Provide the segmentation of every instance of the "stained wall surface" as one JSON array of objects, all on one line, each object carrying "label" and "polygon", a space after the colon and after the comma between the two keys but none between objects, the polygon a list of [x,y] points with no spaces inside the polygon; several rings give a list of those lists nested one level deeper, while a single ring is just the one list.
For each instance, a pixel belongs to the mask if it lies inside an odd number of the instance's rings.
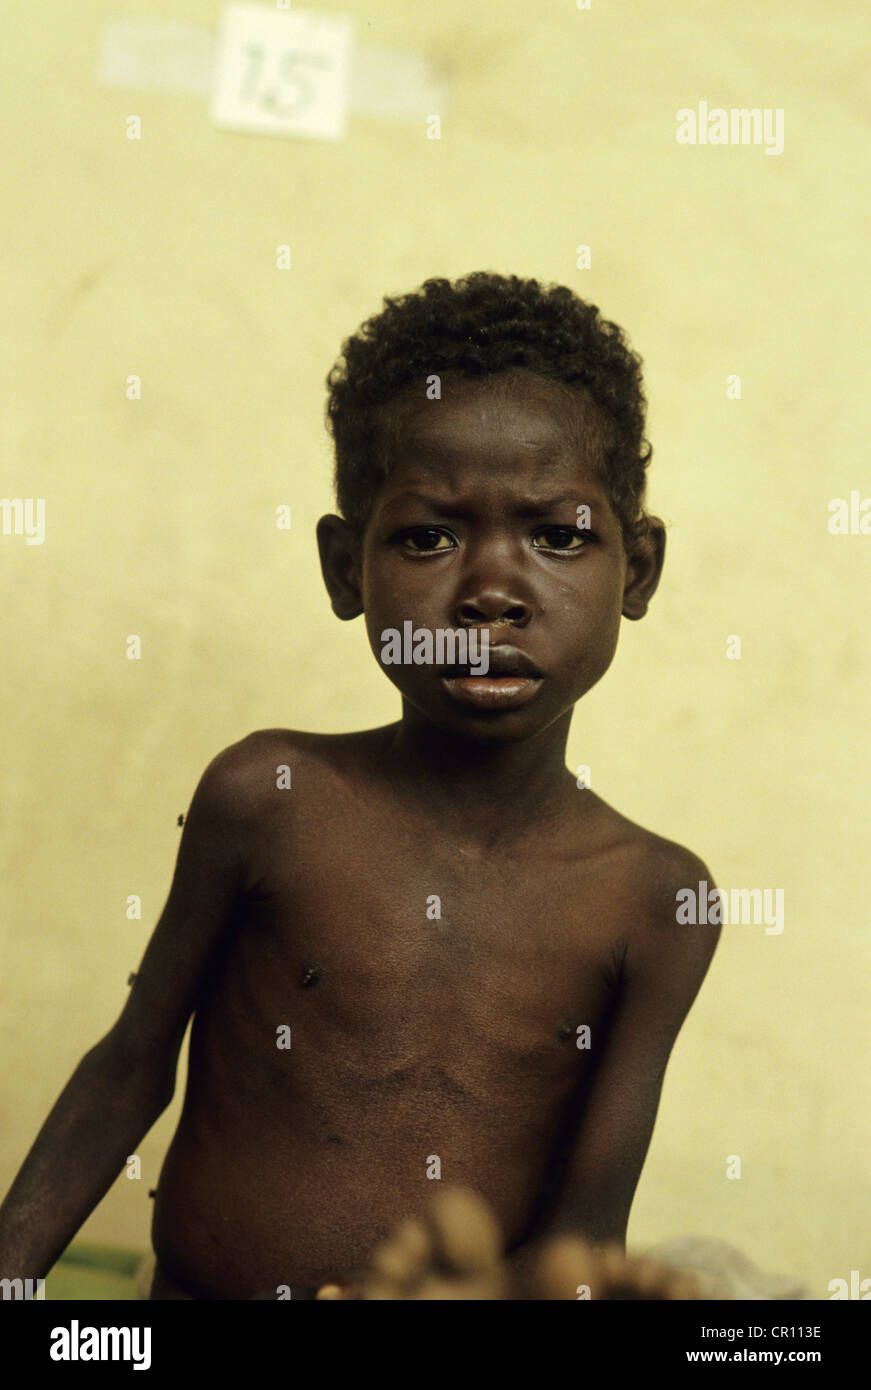
[{"label": "stained wall surface", "polygon": [[[829,531],[831,500],[868,497],[868,96],[864,4],[693,0],[471,5],[344,1],[361,50],[384,46],[424,56],[446,85],[440,139],[428,139],[426,115],[353,110],[343,141],[267,137],[216,128],[202,91],[110,85],[97,74],[105,26],[117,20],[184,23],[214,34],[222,6],[185,0],[86,0],[60,7],[6,0],[2,68],[4,251],[0,264],[7,347],[0,362],[2,496],[46,499],[44,542],[0,534],[3,747],[0,1187],[5,1190],[74,1064],[114,1021],[169,887],[182,813],[204,766],[219,749],[262,726],[342,732],[396,719],[399,700],[372,658],[362,625],[334,618],[320,577],[313,526],[333,506],[323,380],[344,339],[391,294],[412,290],[428,277],[488,268],[568,284],[624,327],[645,362],[653,459],[649,504],[670,526],[666,574],[647,619],[625,626],[614,667],[575,711],[567,763],[590,765],[594,789],[626,815],[698,852],[723,886],[784,890],[785,930],[731,925],[674,1052],[628,1235],[634,1248],[689,1232],[730,1239],[765,1267],[798,1274],[824,1299],[829,1279],[870,1272],[869,1195],[867,700],[871,668],[866,618],[871,536]],[[153,1186],[179,1112],[184,1067],[173,1105],[141,1145],[142,1179],[118,1178],[81,1236],[146,1246]],[[676,112],[699,105],[783,111],[783,146],[678,144]],[[142,920],[127,920],[128,894],[142,896]],[[127,660],[128,635],[142,637],[142,659]],[[292,507],[290,531],[275,526],[279,505]],[[142,378],[142,400],[126,397],[130,375]],[[280,244],[292,247],[291,269],[275,265]],[[127,138],[129,115],[141,117],[141,139]]]}]

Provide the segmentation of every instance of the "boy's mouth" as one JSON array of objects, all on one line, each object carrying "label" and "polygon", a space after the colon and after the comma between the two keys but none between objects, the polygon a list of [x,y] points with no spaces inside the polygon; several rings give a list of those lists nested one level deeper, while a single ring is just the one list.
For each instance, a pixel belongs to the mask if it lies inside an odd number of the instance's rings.
[{"label": "boy's mouth", "polygon": [[445,666],[440,669],[440,675],[444,678],[452,679],[470,677],[483,680],[507,677],[529,678],[540,681],[543,674],[526,654],[513,647],[502,644],[490,645],[487,654],[487,675],[481,675],[478,664],[467,663],[460,665]]},{"label": "boy's mouth", "polygon": [[488,650],[488,674],[474,674],[475,668],[468,664],[442,667],[439,673],[444,687],[452,699],[462,704],[479,708],[513,708],[527,702],[539,689],[543,678],[542,674],[525,654],[512,647],[500,644]]}]

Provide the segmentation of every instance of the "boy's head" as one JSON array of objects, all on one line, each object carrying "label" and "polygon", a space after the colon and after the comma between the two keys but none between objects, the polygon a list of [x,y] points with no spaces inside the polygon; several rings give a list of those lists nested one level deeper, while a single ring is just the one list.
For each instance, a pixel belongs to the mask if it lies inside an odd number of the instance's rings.
[{"label": "boy's head", "polygon": [[445,728],[512,738],[530,737],[565,712],[600,678],[614,657],[621,616],[641,618],[658,581],[664,553],[664,526],[644,512],[645,468],[652,451],[643,439],[645,405],[638,360],[617,329],[565,287],[542,288],[534,281],[477,272],[456,283],[431,279],[416,293],[393,301],[343,345],[344,360],[329,373],[328,419],[335,439],[337,500],[343,516],[323,517],[317,529],[322,565],[334,610],[343,619],[365,613],[372,650],[379,654],[386,629],[486,628],[492,645],[510,647],[539,670],[543,679],[518,703],[477,709],[458,699],[456,684],[418,666],[385,666],[385,672],[414,708]]},{"label": "boy's head", "polygon": [[643,508],[647,467],[653,450],[643,437],[646,409],[639,357],[630,350],[620,329],[564,286],[544,287],[534,280],[477,271],[453,283],[441,278],[428,279],[417,292],[385,300],[383,312],[367,320],[342,346],[342,356],[328,374],[327,424],[335,443],[335,488],[339,511],[355,530],[365,530],[378,490],[401,454],[403,425],[410,410],[434,402],[432,377],[439,377],[444,395],[445,377],[481,381],[519,366],[553,383],[575,407],[578,422],[618,520],[627,550],[648,532],[648,519]]}]

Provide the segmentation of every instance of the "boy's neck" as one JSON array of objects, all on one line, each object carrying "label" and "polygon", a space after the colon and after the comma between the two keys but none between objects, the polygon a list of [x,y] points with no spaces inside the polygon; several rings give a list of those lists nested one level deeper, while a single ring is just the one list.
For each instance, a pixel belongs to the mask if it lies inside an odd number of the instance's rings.
[{"label": "boy's neck", "polygon": [[576,785],[564,759],[571,716],[570,710],[534,740],[510,741],[461,740],[424,719],[403,700],[403,719],[385,728],[384,758],[394,790],[412,807],[428,808],[433,814],[458,817],[450,824],[460,840],[484,850],[506,846],[532,829],[542,830],[564,817]]}]

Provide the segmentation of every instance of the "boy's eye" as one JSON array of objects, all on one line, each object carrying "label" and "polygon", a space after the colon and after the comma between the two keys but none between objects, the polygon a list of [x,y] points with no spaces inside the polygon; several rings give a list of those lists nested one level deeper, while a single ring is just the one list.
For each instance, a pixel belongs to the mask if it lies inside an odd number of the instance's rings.
[{"label": "boy's eye", "polygon": [[587,545],[592,534],[573,527],[549,526],[538,531],[533,538],[533,542],[540,536],[550,537],[550,543],[543,546],[538,546],[534,548],[562,550],[578,550]]},{"label": "boy's eye", "polygon": [[[403,547],[410,550],[414,553],[425,553],[440,549],[452,548],[451,539],[448,533],[435,528],[415,528],[414,530],[407,532],[401,537]],[[436,543],[440,540],[447,542],[447,546],[440,546]],[[408,546],[409,541],[415,542],[414,546]],[[427,544],[428,540],[435,543]]]},{"label": "boy's eye", "polygon": [[[436,527],[416,527],[402,533],[396,537],[407,552],[418,554],[442,552],[455,548],[454,539],[448,532]],[[592,533],[575,527],[561,526],[549,526],[540,529],[533,535],[533,543],[540,537],[546,537],[546,544],[533,546],[538,549],[561,551],[577,551],[585,547],[592,538]]]}]

